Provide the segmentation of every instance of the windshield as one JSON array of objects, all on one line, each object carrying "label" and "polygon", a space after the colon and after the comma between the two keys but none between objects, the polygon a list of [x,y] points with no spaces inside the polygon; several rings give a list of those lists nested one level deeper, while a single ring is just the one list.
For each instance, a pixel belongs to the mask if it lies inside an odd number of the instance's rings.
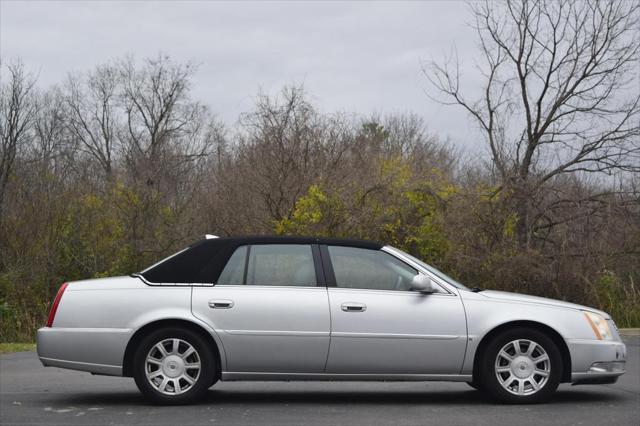
[{"label": "windshield", "polygon": [[427,264],[419,259],[401,250],[394,247],[389,246],[394,250],[398,251],[418,264],[433,274],[450,284],[459,289],[466,290],[471,290],[461,283],[444,273],[432,266]]}]

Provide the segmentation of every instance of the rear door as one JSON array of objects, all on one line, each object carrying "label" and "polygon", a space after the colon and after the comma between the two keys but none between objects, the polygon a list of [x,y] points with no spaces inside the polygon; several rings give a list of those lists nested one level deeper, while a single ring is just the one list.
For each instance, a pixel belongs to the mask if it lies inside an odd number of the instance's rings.
[{"label": "rear door", "polygon": [[308,373],[320,373],[324,370],[329,344],[330,322],[327,292],[323,278],[316,245],[298,244],[258,244],[238,247],[225,266],[215,287],[193,287],[192,308],[194,315],[210,324],[221,337],[227,360],[227,372]]},{"label": "rear door", "polygon": [[322,246],[322,253],[327,279],[331,317],[331,342],[326,372],[337,374],[429,374],[451,375],[460,373],[466,346],[466,321],[462,302],[458,296],[445,290],[434,294],[423,294],[410,290],[412,279],[419,271],[385,251],[351,247],[331,246]]}]

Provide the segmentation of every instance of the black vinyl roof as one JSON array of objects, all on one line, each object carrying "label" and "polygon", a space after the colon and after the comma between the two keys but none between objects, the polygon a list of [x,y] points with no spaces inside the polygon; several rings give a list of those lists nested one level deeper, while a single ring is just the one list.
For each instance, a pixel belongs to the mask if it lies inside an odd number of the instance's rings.
[{"label": "black vinyl roof", "polygon": [[206,239],[200,240],[191,245],[186,249],[139,274],[147,281],[153,283],[215,283],[227,262],[237,247],[245,245],[272,244],[316,244],[333,245],[373,249],[380,249],[383,245],[377,242],[360,240],[293,236],[238,236]]}]

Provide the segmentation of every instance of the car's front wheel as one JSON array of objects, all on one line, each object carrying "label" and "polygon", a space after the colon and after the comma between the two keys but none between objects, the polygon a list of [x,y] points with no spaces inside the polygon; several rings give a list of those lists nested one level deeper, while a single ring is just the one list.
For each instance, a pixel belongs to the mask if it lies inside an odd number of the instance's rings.
[{"label": "car's front wheel", "polygon": [[156,330],[143,338],[137,348],[134,358],[134,379],[141,392],[152,402],[160,404],[184,404],[191,403],[201,398],[206,392],[215,377],[212,351],[205,339],[191,330],[178,328]]},{"label": "car's front wheel", "polygon": [[479,375],[481,387],[497,400],[509,403],[532,403],[544,401],[555,391],[559,384],[562,376],[562,361],[561,354],[553,340],[543,333],[534,329],[519,328],[501,333],[493,338],[482,353]]}]

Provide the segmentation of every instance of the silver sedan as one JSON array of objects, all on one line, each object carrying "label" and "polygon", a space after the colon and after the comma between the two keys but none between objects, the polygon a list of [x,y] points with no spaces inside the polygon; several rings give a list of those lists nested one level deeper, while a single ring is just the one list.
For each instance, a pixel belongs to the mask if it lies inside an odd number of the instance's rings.
[{"label": "silver sedan", "polygon": [[396,248],[366,241],[294,237],[253,237],[224,238],[208,237],[139,273],[128,276],[63,283],[54,301],[47,325],[38,331],[37,348],[42,365],[86,371],[97,374],[133,377],[141,392],[153,403],[180,404],[197,400],[218,380],[330,380],[463,381],[500,401],[515,403],[541,402],[551,396],[560,383],[591,384],[613,383],[625,371],[626,349],[610,316],[596,309],[544,298],[487,290],[469,289],[443,273]]}]

